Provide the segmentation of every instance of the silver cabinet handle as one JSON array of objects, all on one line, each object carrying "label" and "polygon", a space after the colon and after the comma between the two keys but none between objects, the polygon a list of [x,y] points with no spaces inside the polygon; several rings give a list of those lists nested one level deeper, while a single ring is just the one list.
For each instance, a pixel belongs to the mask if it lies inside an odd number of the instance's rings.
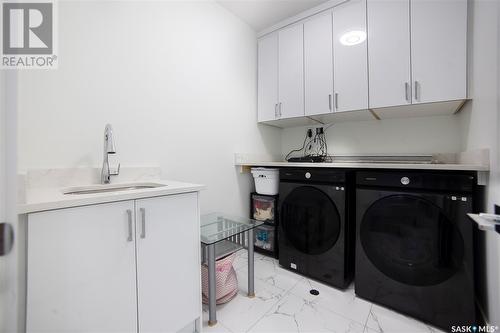
[{"label": "silver cabinet handle", "polygon": [[332,94],[330,94],[328,95],[329,105],[329,110],[332,111]]},{"label": "silver cabinet handle", "polygon": [[335,109],[338,109],[338,93],[336,93],[334,94],[335,100]]},{"label": "silver cabinet handle", "polygon": [[279,103],[278,114],[280,118],[282,115],[282,104],[280,101]]},{"label": "silver cabinet handle", "polygon": [[132,212],[131,210],[127,210],[126,213],[127,213],[128,221],[128,236],[127,241],[129,242],[133,241],[133,225],[132,216]]},{"label": "silver cabinet handle", "polygon": [[407,82],[405,82],[405,98],[407,102],[411,102],[410,97],[411,90],[410,88],[410,84]]},{"label": "silver cabinet handle", "polygon": [[142,228],[140,237],[144,239],[146,236],[146,216],[145,208],[140,208],[141,220],[141,228]]},{"label": "silver cabinet handle", "polygon": [[417,81],[414,82],[415,86],[414,89],[415,97],[414,95],[415,100],[419,101],[420,100],[419,91],[419,82]]},{"label": "silver cabinet handle", "polygon": [[275,106],[275,118],[279,117],[278,116],[278,103],[276,103]]}]

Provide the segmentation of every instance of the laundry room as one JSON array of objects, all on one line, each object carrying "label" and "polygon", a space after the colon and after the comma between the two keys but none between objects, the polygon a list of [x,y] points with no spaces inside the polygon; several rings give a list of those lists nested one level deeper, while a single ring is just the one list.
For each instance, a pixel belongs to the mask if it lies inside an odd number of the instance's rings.
[{"label": "laundry room", "polygon": [[488,0],[101,0],[1,0],[0,137],[0,333],[216,332],[227,333],[355,332],[359,333],[500,332],[500,1]]}]

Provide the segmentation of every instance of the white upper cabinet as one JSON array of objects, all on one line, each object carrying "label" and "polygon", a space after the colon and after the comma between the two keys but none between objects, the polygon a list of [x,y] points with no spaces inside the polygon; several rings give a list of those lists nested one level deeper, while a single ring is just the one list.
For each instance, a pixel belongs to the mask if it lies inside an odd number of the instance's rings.
[{"label": "white upper cabinet", "polygon": [[467,0],[411,0],[411,53],[413,89],[413,103],[423,103],[462,99],[466,98],[467,89],[466,78],[466,55],[467,49],[466,45],[467,27]]},{"label": "white upper cabinet", "polygon": [[277,118],[278,88],[278,33],[273,33],[258,40],[258,122],[274,120]]},{"label": "white upper cabinet", "polygon": [[278,105],[278,118],[290,118],[304,116],[304,65],[303,24],[297,24],[283,29],[279,31],[278,42],[279,47],[278,50],[278,94],[279,98]]},{"label": "white upper cabinet", "polygon": [[[304,13],[301,20],[293,23],[284,20],[282,28],[259,38],[259,88],[258,121],[283,127],[305,124],[309,121],[324,123],[329,121],[356,120],[355,113],[338,113],[346,111],[367,111],[374,119],[399,116],[408,110],[408,105],[439,102],[436,107],[430,108],[437,114],[454,114],[467,97],[467,0],[347,0],[336,5],[330,10],[322,10],[311,16],[309,12]],[[407,116],[416,113],[406,112]]]},{"label": "white upper cabinet", "polygon": [[332,35],[332,14],[330,10],[326,12],[316,15],[304,22],[304,64],[305,86],[305,115],[317,115],[332,112],[333,106],[333,58]]},{"label": "white upper cabinet", "polygon": [[367,57],[366,24],[366,0],[350,0],[333,8],[333,23],[334,77],[334,108],[337,112],[342,111],[359,110],[368,108],[368,80]]},{"label": "white upper cabinet", "polygon": [[410,54],[410,4],[409,0],[392,1],[388,0],[367,0],[368,46],[369,90],[369,108],[375,108],[411,104],[411,77]]}]

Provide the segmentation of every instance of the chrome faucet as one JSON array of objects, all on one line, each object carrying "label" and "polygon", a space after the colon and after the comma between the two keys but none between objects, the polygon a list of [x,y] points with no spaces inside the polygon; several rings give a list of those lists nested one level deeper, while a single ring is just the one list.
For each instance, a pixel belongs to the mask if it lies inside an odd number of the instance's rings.
[{"label": "chrome faucet", "polygon": [[113,131],[111,125],[107,124],[105,128],[104,137],[104,147],[103,164],[101,174],[101,184],[110,184],[110,176],[114,176],[119,175],[120,169],[120,164],[115,172],[111,172],[110,170],[108,156],[110,154],[115,154],[116,150],[113,137]]}]

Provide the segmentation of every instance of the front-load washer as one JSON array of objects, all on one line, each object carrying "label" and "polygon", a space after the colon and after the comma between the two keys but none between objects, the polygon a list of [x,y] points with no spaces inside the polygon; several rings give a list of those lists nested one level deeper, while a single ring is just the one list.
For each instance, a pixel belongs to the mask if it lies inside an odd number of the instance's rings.
[{"label": "front-load washer", "polygon": [[280,220],[279,225],[279,262],[281,266],[326,283],[337,288],[346,288],[352,280],[354,255],[354,230],[348,222],[349,209],[348,204],[350,193],[346,185],[347,175],[346,171],[333,169],[313,168],[285,168],[280,170],[279,201]]},{"label": "front-load washer", "polygon": [[390,171],[363,171],[356,174],[356,248],[355,291],[358,296],[437,326],[449,331],[454,326],[470,326],[476,323],[474,280],[474,258],[473,247],[474,227],[466,214],[472,212],[476,179],[473,173]]}]

